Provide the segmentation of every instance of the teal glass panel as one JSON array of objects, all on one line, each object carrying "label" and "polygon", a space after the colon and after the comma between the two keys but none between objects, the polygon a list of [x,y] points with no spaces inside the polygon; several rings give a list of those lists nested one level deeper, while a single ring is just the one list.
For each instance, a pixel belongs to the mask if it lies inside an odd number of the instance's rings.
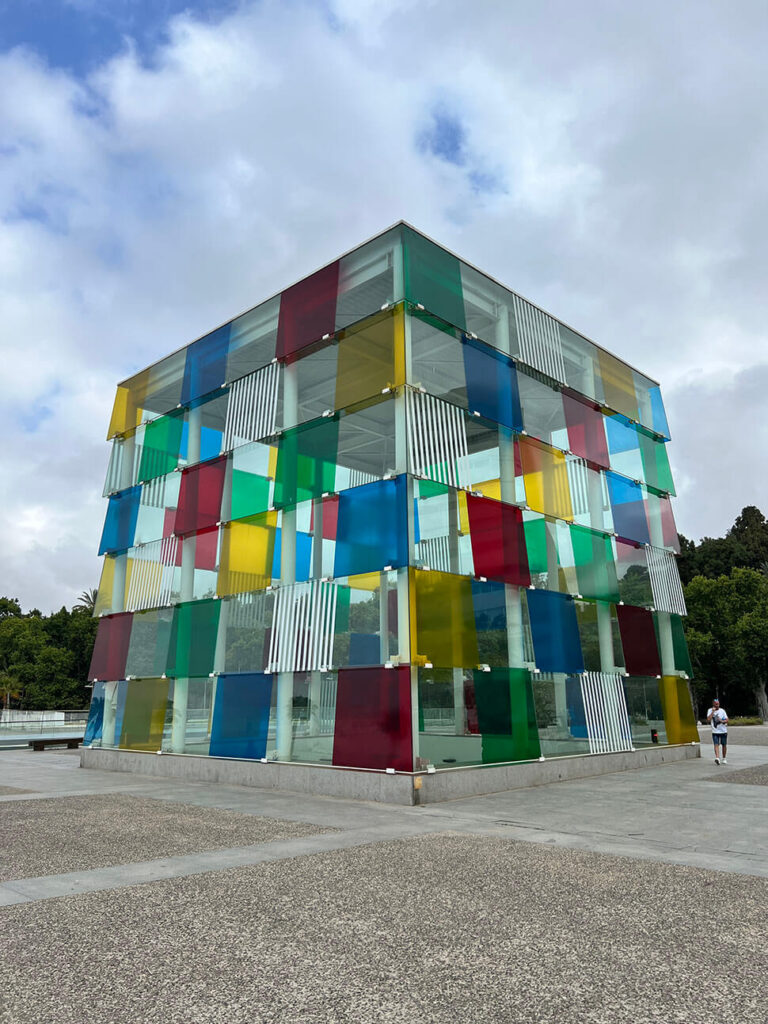
[{"label": "teal glass panel", "polygon": [[670,613],[669,618],[672,632],[675,666],[676,670],[684,672],[690,677],[694,675],[685,637],[683,621],[681,617]]},{"label": "teal glass panel", "polygon": [[530,674],[527,669],[496,668],[489,671],[474,671],[474,690],[478,728],[482,736],[482,759],[484,763],[539,759],[540,748]]},{"label": "teal glass panel", "polygon": [[230,323],[230,336],[227,356],[226,381],[231,382],[259,369],[269,363],[275,356],[280,297],[277,295],[240,316]]},{"label": "teal glass panel", "polygon": [[616,601],[620,600],[616,568],[613,557],[613,548],[609,537],[571,523],[569,527],[571,545],[576,569],[578,593],[585,597],[598,598],[609,601]]},{"label": "teal glass panel", "polygon": [[467,330],[462,287],[461,266],[459,259],[418,233],[405,226],[403,230],[405,283],[406,297],[414,303],[423,305],[425,309],[457,327]]},{"label": "teal glass panel", "polygon": [[169,655],[169,665],[168,674],[178,677],[199,677],[206,676],[213,671],[221,601],[210,599],[181,604],[175,607]]},{"label": "teal glass panel", "polygon": [[296,504],[301,501],[319,497],[325,492],[334,491],[339,432],[339,418],[336,415],[285,431],[280,438],[274,494],[274,506],[279,507]]}]

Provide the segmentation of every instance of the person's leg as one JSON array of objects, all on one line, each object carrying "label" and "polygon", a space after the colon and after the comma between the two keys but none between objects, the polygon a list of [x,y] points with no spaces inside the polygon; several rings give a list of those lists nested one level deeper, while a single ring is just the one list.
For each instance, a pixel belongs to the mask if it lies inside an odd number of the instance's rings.
[{"label": "person's leg", "polygon": [[722,763],[726,763],[727,751],[727,734],[723,734],[721,737],[722,761]]},{"label": "person's leg", "polygon": [[717,734],[713,734],[714,754],[715,762],[719,764],[720,758],[720,738]]}]

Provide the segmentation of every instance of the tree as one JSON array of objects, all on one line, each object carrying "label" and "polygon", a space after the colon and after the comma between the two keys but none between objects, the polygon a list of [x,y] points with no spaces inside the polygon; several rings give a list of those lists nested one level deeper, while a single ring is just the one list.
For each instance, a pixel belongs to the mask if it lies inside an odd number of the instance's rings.
[{"label": "tree", "polygon": [[86,612],[92,615],[94,610],[98,593],[97,588],[90,588],[81,592],[78,598],[78,602],[73,607],[72,612]]}]

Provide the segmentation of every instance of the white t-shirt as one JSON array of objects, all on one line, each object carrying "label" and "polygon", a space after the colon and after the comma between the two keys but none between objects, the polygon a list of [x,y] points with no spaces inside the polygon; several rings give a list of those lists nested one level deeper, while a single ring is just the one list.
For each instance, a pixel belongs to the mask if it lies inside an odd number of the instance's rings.
[{"label": "white t-shirt", "polygon": [[708,709],[707,718],[712,714],[710,723],[713,734],[727,734],[727,715],[724,709],[720,707],[713,712],[712,708]]}]

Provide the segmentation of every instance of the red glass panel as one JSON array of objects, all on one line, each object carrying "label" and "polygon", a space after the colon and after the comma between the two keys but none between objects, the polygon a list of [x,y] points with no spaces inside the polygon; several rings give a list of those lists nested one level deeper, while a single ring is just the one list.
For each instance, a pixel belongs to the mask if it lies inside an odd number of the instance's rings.
[{"label": "red glass panel", "polygon": [[475,574],[510,583],[526,586],[530,585],[530,577],[521,510],[515,506],[467,493],[466,498]]},{"label": "red glass panel", "polygon": [[627,605],[620,606],[616,608],[626,669],[629,675],[656,676],[661,674],[661,667],[652,613],[648,610]]},{"label": "red glass panel", "polygon": [[605,467],[610,467],[603,414],[591,404],[587,404],[564,392],[562,396],[568,433],[569,445],[574,454]]},{"label": "red glass panel", "polygon": [[99,622],[88,676],[91,680],[114,681],[124,679],[126,663],[133,619],[133,613],[125,613],[101,618]]},{"label": "red glass panel", "polygon": [[193,466],[183,471],[180,490],[179,503],[174,522],[174,534],[183,535],[214,526],[220,520],[222,496],[226,467],[226,456]]},{"label": "red glass panel", "polygon": [[411,695],[410,666],[402,666],[395,668],[349,668],[339,669],[333,754],[333,765],[380,769],[391,768],[402,771],[412,771]]},{"label": "red glass panel", "polygon": [[306,346],[334,332],[339,272],[339,262],[337,261],[282,292],[280,300],[276,353],[278,360],[288,360]]},{"label": "red glass panel", "polygon": [[[337,527],[339,503],[339,498],[337,494],[323,499],[322,518],[323,518],[322,527],[323,539],[330,540],[335,540],[337,535]],[[309,530],[310,534],[314,534],[314,501],[313,503],[310,516],[310,525]]]}]

